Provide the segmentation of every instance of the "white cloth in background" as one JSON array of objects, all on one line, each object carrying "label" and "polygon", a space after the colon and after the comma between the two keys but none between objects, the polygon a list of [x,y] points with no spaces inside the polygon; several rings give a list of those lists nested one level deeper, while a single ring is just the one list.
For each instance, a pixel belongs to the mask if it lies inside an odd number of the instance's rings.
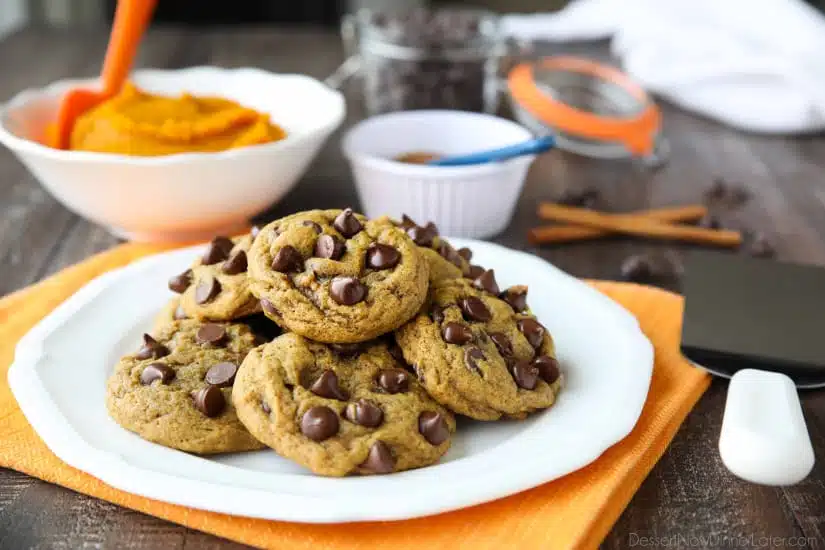
[{"label": "white cloth in background", "polygon": [[621,61],[625,71],[647,89],[688,110],[702,114],[745,131],[773,134],[795,134],[825,130],[825,17],[801,0],[575,0],[559,13],[504,16],[502,23],[506,34],[514,38],[560,42],[611,38],[611,50]]}]

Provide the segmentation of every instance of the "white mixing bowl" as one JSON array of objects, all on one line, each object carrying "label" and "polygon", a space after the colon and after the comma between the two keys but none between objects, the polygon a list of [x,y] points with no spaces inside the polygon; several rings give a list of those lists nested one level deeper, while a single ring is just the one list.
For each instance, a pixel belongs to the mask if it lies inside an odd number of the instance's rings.
[{"label": "white mixing bowl", "polygon": [[41,89],[23,91],[0,110],[0,141],[9,148],[55,198],[72,211],[107,228],[117,235],[138,241],[190,240],[233,231],[248,222],[249,218],[275,203],[293,187],[332,132],[341,124],[345,115],[345,101],[340,93],[307,76],[271,73],[256,69],[224,69],[212,67],[196,67],[182,70],[146,70],[134,72],[132,79],[139,87],[156,94],[175,96],[184,93],[221,96],[270,115],[273,122],[283,126],[288,134],[285,140],[215,153],[189,153],[150,157],[57,150],[40,144],[47,125],[54,120],[61,96],[70,87],[95,85],[95,80],[62,80]]}]

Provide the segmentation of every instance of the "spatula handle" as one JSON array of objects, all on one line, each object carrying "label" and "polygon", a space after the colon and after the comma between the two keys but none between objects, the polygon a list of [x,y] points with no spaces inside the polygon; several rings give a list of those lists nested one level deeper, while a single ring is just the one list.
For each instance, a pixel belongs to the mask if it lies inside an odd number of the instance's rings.
[{"label": "spatula handle", "polygon": [[108,47],[102,68],[101,75],[104,93],[112,96],[120,90],[130,71],[141,39],[152,16],[157,0],[118,0]]}]

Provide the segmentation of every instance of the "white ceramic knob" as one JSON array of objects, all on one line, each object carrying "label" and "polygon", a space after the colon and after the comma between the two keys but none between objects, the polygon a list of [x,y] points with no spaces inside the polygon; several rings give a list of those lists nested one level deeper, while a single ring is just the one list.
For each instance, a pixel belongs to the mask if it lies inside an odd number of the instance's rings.
[{"label": "white ceramic knob", "polygon": [[814,464],[814,454],[811,441],[808,433],[796,387],[788,376],[772,372],[750,369],[745,369],[737,372],[730,380],[719,443],[719,450],[723,463],[736,476],[754,483],[777,486],[790,485],[800,482],[809,474]]}]

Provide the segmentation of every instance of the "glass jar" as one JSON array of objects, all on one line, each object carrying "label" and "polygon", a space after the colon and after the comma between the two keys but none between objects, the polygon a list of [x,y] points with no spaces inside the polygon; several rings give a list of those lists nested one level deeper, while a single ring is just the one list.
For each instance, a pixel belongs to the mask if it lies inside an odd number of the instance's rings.
[{"label": "glass jar", "polygon": [[361,77],[366,108],[369,115],[396,111],[422,109],[451,109],[492,113],[498,107],[498,63],[503,47],[497,16],[489,12],[471,9],[442,8],[433,10],[419,9],[403,12],[381,12],[362,10],[345,18],[342,30],[348,53],[359,60],[358,71]]}]

